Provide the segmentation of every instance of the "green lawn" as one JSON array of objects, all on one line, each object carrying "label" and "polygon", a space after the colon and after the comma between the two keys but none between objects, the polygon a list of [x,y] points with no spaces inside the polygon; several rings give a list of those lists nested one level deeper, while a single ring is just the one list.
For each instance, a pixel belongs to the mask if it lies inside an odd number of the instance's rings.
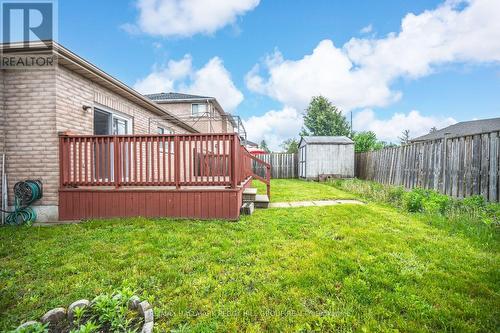
[{"label": "green lawn", "polygon": [[[491,332],[500,330],[500,259],[498,242],[484,245],[466,236],[431,226],[425,219],[400,213],[394,209],[374,204],[361,206],[349,205],[287,209],[258,210],[253,216],[243,218],[238,222],[212,221],[190,221],[134,219],[89,222],[83,224],[52,227],[0,228],[0,330],[10,329],[22,321],[39,317],[47,310],[57,306],[66,306],[76,299],[93,297],[99,293],[125,285],[134,287],[153,302],[158,331],[207,332],[259,332],[414,331],[476,331]],[[323,185],[311,183],[306,186],[320,186],[314,193],[324,192]],[[280,191],[283,199],[287,191]]]},{"label": "green lawn", "polygon": [[[350,199],[355,198],[355,196],[346,192],[340,190],[326,184],[316,182],[306,181],[295,179],[271,179],[271,202],[284,202],[299,201],[316,200],[339,199]],[[259,194],[266,194],[266,186],[262,182],[254,180],[252,186],[257,188]]]}]

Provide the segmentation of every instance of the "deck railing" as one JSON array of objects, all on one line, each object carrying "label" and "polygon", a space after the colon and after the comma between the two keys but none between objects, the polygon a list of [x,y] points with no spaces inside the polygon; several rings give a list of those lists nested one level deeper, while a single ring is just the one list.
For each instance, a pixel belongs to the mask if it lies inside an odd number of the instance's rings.
[{"label": "deck railing", "polygon": [[130,135],[100,136],[64,135],[60,136],[60,187],[97,186],[112,186],[116,187],[129,186],[174,186],[178,188],[182,186],[219,186],[236,187],[252,176],[262,180],[269,188],[270,180],[270,173],[263,177],[253,174],[251,160],[256,160],[240,143],[239,137],[235,134],[178,134],[174,135]]}]

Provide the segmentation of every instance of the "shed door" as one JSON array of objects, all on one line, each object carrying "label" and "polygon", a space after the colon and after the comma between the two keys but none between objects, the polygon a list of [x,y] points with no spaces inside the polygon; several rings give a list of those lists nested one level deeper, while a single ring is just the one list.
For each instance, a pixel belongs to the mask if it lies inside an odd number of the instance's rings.
[{"label": "shed door", "polygon": [[305,145],[299,148],[299,177],[302,178],[306,178],[306,147]]}]

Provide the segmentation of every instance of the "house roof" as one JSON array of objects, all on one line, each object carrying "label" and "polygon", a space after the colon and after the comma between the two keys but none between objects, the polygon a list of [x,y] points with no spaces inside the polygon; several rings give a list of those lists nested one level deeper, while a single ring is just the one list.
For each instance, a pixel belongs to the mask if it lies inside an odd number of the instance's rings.
[{"label": "house roof", "polygon": [[230,114],[226,113],[215,97],[196,95],[181,93],[172,92],[148,94],[144,96],[155,102],[160,104],[165,103],[171,104],[180,103],[204,102],[209,101],[213,103],[219,111],[222,116],[227,116],[227,119],[231,122],[234,127],[238,127],[234,119]]},{"label": "house roof", "polygon": [[212,97],[204,96],[188,94],[172,92],[166,92],[168,93],[164,93],[146,94],[145,96],[150,99],[154,101],[166,101],[173,100],[177,101],[184,100],[212,100],[216,98]]},{"label": "house roof", "polygon": [[428,134],[415,138],[410,141],[417,142],[435,140],[443,138],[446,136],[452,137],[473,135],[490,132],[500,131],[500,118],[493,118],[487,119],[460,122]]},{"label": "house roof", "polygon": [[354,141],[345,136],[303,136],[300,143],[299,144],[303,141],[308,144],[354,144]]},{"label": "house roof", "polygon": [[[163,117],[174,124],[192,133],[199,131],[187,124],[177,117],[166,111],[158,105],[146,97],[127,85],[103,71],[96,66],[54,41],[45,41],[44,44],[50,43],[53,51],[57,58],[58,65],[62,65],[86,78],[103,86],[123,97],[150,111]],[[19,52],[21,53],[26,51],[33,52],[33,43],[30,43],[30,49],[25,51],[23,43],[9,44],[9,52]],[[4,48],[6,44],[0,44],[0,51]],[[41,51],[45,50],[42,47]]]},{"label": "house roof", "polygon": [[248,140],[246,140],[246,145],[250,147],[257,147],[260,145],[252,141]]}]

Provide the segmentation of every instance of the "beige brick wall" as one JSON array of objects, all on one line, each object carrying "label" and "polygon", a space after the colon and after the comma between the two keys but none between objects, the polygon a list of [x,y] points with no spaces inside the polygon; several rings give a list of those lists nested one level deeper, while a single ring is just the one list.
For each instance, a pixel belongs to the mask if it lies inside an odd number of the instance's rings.
[{"label": "beige brick wall", "polygon": [[[4,112],[4,70],[0,70],[0,153],[3,152],[4,148],[5,135],[4,130],[5,125]],[[1,183],[1,178],[0,181]]]},{"label": "beige brick wall", "polygon": [[[1,196],[2,182],[2,162],[1,157],[4,151],[4,146],[5,136],[4,129],[5,125],[4,108],[4,70],[0,70],[0,194]],[[0,208],[3,199],[4,198],[0,197]]]},{"label": "beige brick wall", "polygon": [[30,69],[24,70],[3,70],[4,85],[5,139],[5,149],[7,156],[7,168],[9,191],[9,199],[12,204],[12,186],[18,181],[28,179],[41,179],[44,185],[44,198],[37,204],[44,205],[52,205],[57,203],[58,173],[58,142],[56,132],[55,107],[55,70],[34,70]]},{"label": "beige brick wall", "polygon": [[[7,171],[9,178],[9,199],[12,204],[13,197],[11,188],[15,182],[29,178],[41,179],[44,185],[44,197],[36,205],[53,206],[58,204],[59,171],[58,150],[58,132],[69,131],[81,134],[93,134],[93,113],[82,110],[83,105],[102,105],[133,117],[133,133],[148,133],[149,118],[159,117],[142,107],[64,67],[60,66],[51,70],[0,70],[0,102],[3,95],[4,102],[0,112],[4,111],[4,119],[0,132],[5,127],[5,148],[8,160]],[[172,128],[179,134],[187,131],[176,125],[163,120],[160,126]],[[150,133],[156,133],[156,125],[152,125]]]},{"label": "beige brick wall", "polygon": [[177,133],[185,133],[186,130],[165,120],[150,124],[149,118],[154,119],[159,118],[159,116],[127,100],[121,96],[103,87],[64,67],[60,66],[57,71],[57,132],[65,131],[69,130],[81,134],[93,134],[93,112],[85,112],[82,108],[83,105],[90,105],[98,108],[101,105],[129,116],[132,118],[133,128],[134,134],[144,134],[149,133],[156,134],[157,126],[172,128]]}]

